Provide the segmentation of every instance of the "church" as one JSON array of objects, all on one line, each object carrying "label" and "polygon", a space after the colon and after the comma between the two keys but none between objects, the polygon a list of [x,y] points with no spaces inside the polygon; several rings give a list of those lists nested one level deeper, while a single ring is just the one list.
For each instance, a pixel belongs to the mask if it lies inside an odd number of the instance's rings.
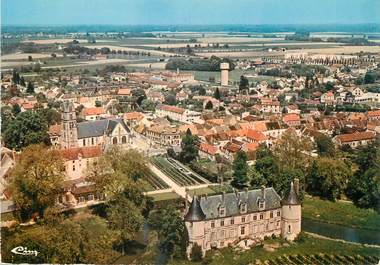
[{"label": "church", "polygon": [[62,127],[59,141],[61,148],[66,149],[78,147],[100,146],[104,147],[108,145],[125,145],[131,143],[131,134],[130,130],[122,119],[103,119],[92,121],[77,123],[74,105],[72,102],[64,101],[62,109]]},{"label": "church", "polygon": [[253,190],[248,190],[209,196],[194,197],[184,219],[189,235],[189,241],[188,254],[190,254],[193,245],[197,243],[202,249],[204,255],[207,250],[214,248],[221,248],[229,246],[238,246],[243,248],[247,248],[256,244],[263,240],[265,237],[280,236],[290,241],[294,240],[301,231],[301,204],[298,197],[299,180],[295,179],[294,184],[292,181],[288,195],[283,200],[272,187]]}]

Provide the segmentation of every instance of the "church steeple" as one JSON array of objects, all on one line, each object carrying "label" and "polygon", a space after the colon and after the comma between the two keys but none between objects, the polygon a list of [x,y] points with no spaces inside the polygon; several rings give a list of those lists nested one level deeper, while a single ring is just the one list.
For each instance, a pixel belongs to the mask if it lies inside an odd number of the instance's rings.
[{"label": "church steeple", "polygon": [[69,148],[77,147],[78,145],[77,128],[76,115],[74,105],[72,102],[68,101],[64,101],[62,105],[62,126],[63,126],[62,130],[61,143],[62,147],[66,149]]}]

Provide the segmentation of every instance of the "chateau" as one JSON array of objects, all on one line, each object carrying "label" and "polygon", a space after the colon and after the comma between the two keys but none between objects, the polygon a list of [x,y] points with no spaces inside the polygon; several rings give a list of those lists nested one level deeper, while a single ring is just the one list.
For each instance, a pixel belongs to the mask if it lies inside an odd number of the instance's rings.
[{"label": "chateau", "polygon": [[301,230],[301,206],[298,196],[298,192],[299,182],[296,178],[294,185],[292,181],[289,193],[282,201],[281,198],[273,188],[267,188],[263,187],[260,189],[243,191],[211,196],[204,196],[200,198],[194,197],[190,206],[184,218],[189,235],[189,242],[188,253],[190,253],[193,245],[198,244],[202,249],[203,253],[212,248],[221,248],[231,245],[237,245],[243,247],[248,247],[253,245],[264,239],[264,237],[279,236],[291,241],[295,239]]}]

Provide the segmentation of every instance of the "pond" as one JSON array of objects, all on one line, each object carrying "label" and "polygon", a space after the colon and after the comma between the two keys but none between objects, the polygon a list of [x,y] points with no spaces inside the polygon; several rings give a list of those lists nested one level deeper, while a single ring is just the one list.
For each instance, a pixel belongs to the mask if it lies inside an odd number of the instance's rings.
[{"label": "pond", "polygon": [[371,230],[354,228],[333,224],[326,223],[304,218],[302,220],[302,230],[305,231],[336,239],[341,239],[347,241],[359,243],[366,244],[380,245],[380,231],[375,231]]}]

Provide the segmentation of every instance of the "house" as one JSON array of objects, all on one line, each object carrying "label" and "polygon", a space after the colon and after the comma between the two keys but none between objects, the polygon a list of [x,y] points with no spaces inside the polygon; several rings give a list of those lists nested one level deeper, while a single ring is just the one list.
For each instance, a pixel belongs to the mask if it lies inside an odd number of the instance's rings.
[{"label": "house", "polygon": [[140,112],[128,112],[123,115],[124,122],[129,126],[135,127],[134,126],[138,125],[139,122],[144,118],[144,114]]},{"label": "house", "polygon": [[158,91],[150,90],[150,91],[146,93],[147,99],[150,100],[154,102],[163,103],[165,100],[165,98],[162,92]]},{"label": "house", "polygon": [[380,109],[376,110],[370,111],[367,112],[367,117],[369,121],[376,121],[380,120]]},{"label": "house", "polygon": [[283,117],[283,122],[289,126],[296,126],[301,124],[301,122],[299,114],[291,113],[287,114],[286,113]]},{"label": "house", "polygon": [[156,109],[156,115],[159,117],[168,117],[172,120],[181,122],[189,124],[193,123],[196,120],[200,118],[201,114],[200,112],[192,111],[178,107],[174,106],[167,105],[161,104],[163,105],[159,105]]},{"label": "house", "polygon": [[215,161],[215,156],[218,152],[218,148],[216,146],[208,144],[209,143],[201,143],[199,147],[198,153],[201,158],[206,158]]},{"label": "house", "polygon": [[60,142],[61,133],[62,127],[60,124],[53,124],[55,125],[51,125],[48,130],[48,134],[50,139],[50,142],[52,146],[59,146]]},{"label": "house", "polygon": [[229,246],[238,246],[243,248],[247,248],[259,243],[266,237],[281,236],[287,240],[292,241],[296,238],[301,231],[301,204],[298,198],[298,181],[296,178],[294,185],[292,181],[289,193],[283,200],[273,188],[268,188],[262,187],[261,189],[238,191],[216,195],[199,197],[194,196],[189,208],[184,218],[189,237],[189,244],[187,253],[190,254],[193,246],[196,244],[202,248],[203,256],[207,250],[214,248],[221,248]]},{"label": "house", "polygon": [[168,147],[166,148],[175,147],[179,147],[181,143],[181,136],[179,131],[178,128],[164,125],[160,125],[156,124],[146,129],[146,137],[153,143],[161,147]]},{"label": "house", "polygon": [[84,108],[81,113],[81,117],[86,120],[88,121],[92,121],[107,117],[107,114],[104,108],[102,107],[91,107],[89,108]]},{"label": "house", "polygon": [[356,148],[360,146],[364,146],[367,145],[375,140],[376,133],[370,131],[366,131],[364,132],[358,132],[347,134],[341,134],[334,137],[333,139],[338,145],[342,146],[344,145],[348,145],[352,148]]},{"label": "house", "polygon": [[329,91],[323,94],[322,95],[320,99],[321,103],[329,104],[329,105],[334,103],[334,93],[331,91]]},{"label": "house", "polygon": [[65,149],[60,150],[60,152],[65,161],[66,179],[69,180],[78,179],[84,177],[87,169],[91,165],[102,155],[102,150],[101,146],[92,146],[90,147],[80,147]]}]

